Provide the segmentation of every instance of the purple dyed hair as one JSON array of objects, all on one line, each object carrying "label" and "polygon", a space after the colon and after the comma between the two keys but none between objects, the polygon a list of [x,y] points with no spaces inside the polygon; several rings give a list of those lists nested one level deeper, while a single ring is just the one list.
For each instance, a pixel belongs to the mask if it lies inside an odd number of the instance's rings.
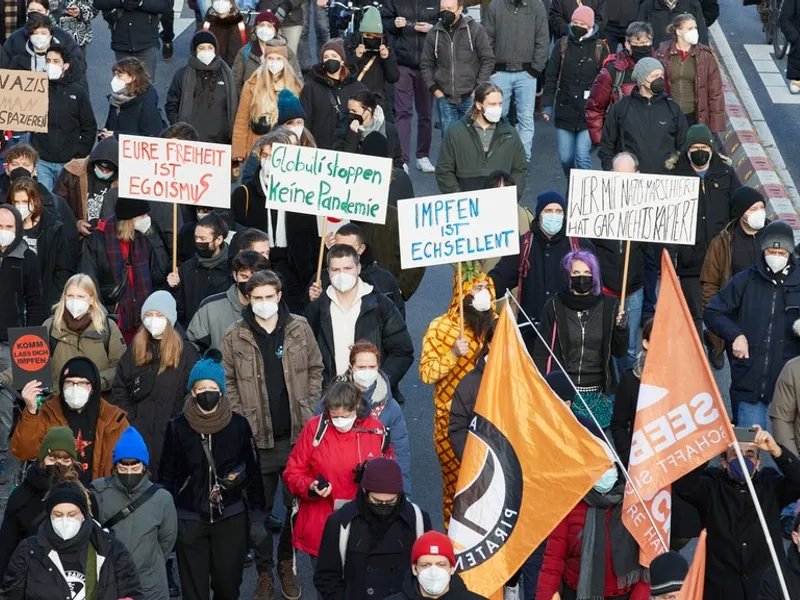
[{"label": "purple dyed hair", "polygon": [[561,264],[566,273],[568,281],[571,275],[572,265],[575,260],[583,261],[589,268],[592,274],[593,285],[592,286],[592,294],[596,295],[600,295],[602,291],[602,283],[600,269],[598,260],[595,254],[588,250],[582,249],[570,252],[562,259]]}]

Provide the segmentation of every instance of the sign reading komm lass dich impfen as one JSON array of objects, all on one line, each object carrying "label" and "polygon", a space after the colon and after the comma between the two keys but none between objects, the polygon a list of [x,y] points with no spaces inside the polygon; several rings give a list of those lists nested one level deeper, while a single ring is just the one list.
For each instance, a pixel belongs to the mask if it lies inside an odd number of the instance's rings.
[{"label": "sign reading komm lass dich impfen", "polygon": [[269,166],[269,179],[264,184],[267,208],[310,214],[318,214],[340,218],[381,224],[385,223],[392,166],[391,159],[314,148],[277,144],[273,148]]}]

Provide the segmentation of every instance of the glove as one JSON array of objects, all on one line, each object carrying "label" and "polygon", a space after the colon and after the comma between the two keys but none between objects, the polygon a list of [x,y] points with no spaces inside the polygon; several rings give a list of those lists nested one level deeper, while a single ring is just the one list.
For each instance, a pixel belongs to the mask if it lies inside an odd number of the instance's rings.
[{"label": "glove", "polygon": [[277,17],[281,23],[285,18],[288,13],[291,12],[292,8],[291,2],[288,0],[284,0],[277,8],[274,13]]},{"label": "glove", "polygon": [[626,329],[628,325],[628,315],[627,313],[623,313],[616,324],[616,327],[621,330]]}]

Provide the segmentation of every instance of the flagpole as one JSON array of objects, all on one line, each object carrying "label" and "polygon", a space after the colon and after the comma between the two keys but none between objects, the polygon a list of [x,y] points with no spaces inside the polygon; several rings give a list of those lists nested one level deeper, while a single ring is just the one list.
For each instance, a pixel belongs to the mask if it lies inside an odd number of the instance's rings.
[{"label": "flagpole", "polygon": [[[654,518],[648,509],[644,499],[630,476],[626,467],[617,453],[612,443],[609,439],[581,394],[578,390],[570,377],[566,377],[574,391],[593,421],[597,427],[603,439],[612,453],[617,463],[634,492],[654,531],[665,552],[669,552],[669,547],[665,542],[657,525]],[[506,299],[511,298],[543,344],[547,349],[551,356],[554,362],[565,375],[566,371],[548,344],[525,311],[514,296],[513,297],[508,290],[505,295]],[[786,600],[790,600],[787,596]]]},{"label": "flagpole", "polygon": [[771,536],[769,532],[763,512],[755,492],[747,465],[744,460],[738,440],[734,440],[733,444],[736,452],[739,463],[745,476],[746,485],[753,500],[760,524],[766,540],[771,557],[777,573],[783,595],[785,600],[791,600],[778,557]]}]

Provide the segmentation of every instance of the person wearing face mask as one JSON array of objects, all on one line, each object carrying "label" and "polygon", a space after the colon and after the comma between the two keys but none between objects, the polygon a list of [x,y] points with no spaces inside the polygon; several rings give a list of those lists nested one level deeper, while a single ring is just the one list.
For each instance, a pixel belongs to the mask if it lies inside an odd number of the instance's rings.
[{"label": "person wearing face mask", "polygon": [[144,598],[142,587],[130,553],[120,541],[91,517],[88,492],[79,482],[70,480],[52,486],[45,502],[48,516],[42,523],[37,533],[20,544],[12,557],[0,589],[0,596],[22,600],[32,600],[36,598],[59,598],[84,597],[99,600],[116,600],[120,598]]},{"label": "person wearing face mask", "polygon": [[[153,456],[160,456],[167,424],[182,409],[186,385],[191,369],[200,356],[194,346],[183,339],[182,333],[175,329],[177,312],[174,298],[164,290],[155,292],[148,297],[141,308],[142,325],[119,362],[112,386],[112,395],[114,404],[127,412],[129,422],[140,432]],[[158,466],[155,462],[151,468],[154,480],[158,480]]]},{"label": "person wearing face mask", "polygon": [[320,62],[312,68],[299,96],[302,106],[307,117],[305,125],[321,149],[334,149],[335,132],[341,115],[347,113],[348,101],[356,92],[367,88],[346,64],[347,56],[343,39],[334,38],[325,43],[320,54]]},{"label": "person wearing face mask", "polygon": [[717,15],[719,10],[717,0],[645,0],[639,4],[637,20],[650,23],[654,32],[654,46],[658,47],[661,43],[669,39],[673,33],[667,29],[677,16],[687,14],[693,17],[697,25],[699,43],[709,45],[708,25],[704,13],[704,4],[711,9],[711,5],[717,5]]},{"label": "person wearing face mask", "polygon": [[13,43],[6,42],[3,47],[7,55],[6,60],[7,68],[39,72],[47,72],[46,53],[51,45],[60,43],[53,36],[54,31],[52,21],[45,15],[33,12],[28,15],[26,20],[24,30],[26,34],[24,41],[24,46],[20,47]]},{"label": "person wearing face mask", "polygon": [[[453,277],[453,295],[447,312],[436,318],[429,324],[422,341],[422,353],[419,365],[420,378],[424,384],[435,384],[433,392],[434,412],[434,442],[443,476],[443,511],[445,526],[449,522],[457,479],[459,462],[453,451],[448,434],[450,408],[454,391],[458,384],[475,366],[475,358],[481,350],[484,341],[496,318],[493,304],[495,299],[493,281],[478,269],[476,263],[465,263],[462,270],[461,297],[459,291],[458,272]],[[463,310],[464,330],[460,331],[459,310]]]},{"label": "person wearing face mask", "polygon": [[585,117],[593,146],[600,143],[603,126],[610,107],[621,98],[629,95],[636,85],[632,75],[636,64],[641,58],[653,56],[653,29],[648,23],[634,21],[627,26],[621,48],[617,52],[617,46],[609,41],[611,51],[615,52],[605,59],[603,66],[594,81],[586,101]]},{"label": "person wearing face mask", "polygon": [[185,209],[184,220],[177,237],[177,263],[179,267],[188,261],[197,256],[197,248],[195,240],[195,232],[198,222],[208,216],[213,214],[223,220],[228,227],[228,232],[224,239],[226,246],[229,266],[234,256],[230,246],[230,242],[241,227],[234,223],[232,210],[200,205],[183,205]]},{"label": "person wearing face mask", "polygon": [[625,151],[632,153],[639,161],[639,168],[642,173],[665,174],[668,168],[665,163],[675,154],[686,152],[687,121],[679,105],[665,93],[664,67],[656,58],[644,57],[637,62],[632,74],[636,85],[629,96],[623,97],[611,107],[604,122],[598,153],[604,170],[612,170],[614,157],[619,153]]},{"label": "person wearing face mask", "polygon": [[283,476],[283,482],[299,504],[292,534],[293,547],[310,555],[312,563],[316,568],[325,523],[334,511],[356,497],[363,477],[364,463],[370,459],[381,457],[395,459],[387,430],[379,420],[369,415],[360,392],[354,383],[337,381],[327,388],[322,399],[322,414],[311,418],[305,425],[289,457]]},{"label": "person wearing face mask", "polygon": [[213,0],[205,16],[205,20],[202,26],[202,30],[213,34],[218,42],[215,48],[217,54],[228,66],[232,66],[238,52],[247,44],[250,34],[250,28],[236,1],[237,0]]},{"label": "person wearing face mask", "polygon": [[87,484],[94,479],[110,475],[113,467],[112,457],[113,449],[123,431],[128,428],[129,424],[125,411],[101,398],[101,378],[96,366],[89,358],[78,356],[69,360],[62,369],[58,379],[60,392],[51,396],[48,400],[39,405],[42,385],[40,381],[31,381],[22,390],[25,408],[11,439],[11,452],[21,461],[33,460],[37,456],[43,439],[48,430],[55,426],[68,426],[76,439],[77,458],[81,465],[80,479]]},{"label": "person wearing face mask", "polygon": [[665,76],[670,94],[683,110],[689,125],[700,124],[706,125],[714,134],[725,130],[725,103],[721,77],[717,59],[710,47],[698,42],[699,36],[695,18],[687,13],[676,17],[668,29],[674,38],[663,42],[655,53],[655,58],[661,61],[665,68]]},{"label": "person wearing face mask", "polygon": [[[326,523],[320,546],[319,558],[314,574],[315,587],[323,600],[372,597],[385,598],[401,590],[414,543],[424,532],[432,529],[430,516],[409,500],[399,464],[393,460],[380,457],[368,461],[355,499],[334,512]],[[348,542],[358,540],[357,545]]]},{"label": "person wearing face mask", "polygon": [[[570,35],[571,26],[573,22],[574,11],[578,8],[583,7],[590,8],[593,12],[595,16],[595,22],[598,28],[597,32],[605,39],[606,14],[609,10],[611,2],[604,0],[591,0],[588,2],[573,0],[555,0],[550,6],[548,12],[549,35],[555,40]],[[617,44],[610,46],[612,51],[616,51]]]},{"label": "person wearing face mask", "polygon": [[437,184],[442,194],[482,189],[486,177],[496,170],[503,170],[509,173],[517,184],[517,197],[522,200],[528,175],[528,170],[525,149],[518,133],[502,116],[503,106],[503,97],[501,89],[493,83],[482,83],[475,89],[474,101],[465,116],[452,124],[445,134],[435,171]]},{"label": "person wearing face mask", "polygon": [[610,358],[625,356],[628,348],[628,332],[627,315],[619,312],[619,299],[602,293],[600,269],[596,256],[589,250],[577,250],[567,254],[561,262],[568,284],[546,303],[542,313],[539,330],[542,337],[535,341],[532,358],[540,372],[545,375],[558,368],[555,358],[573,382],[585,402],[576,397],[571,408],[576,415],[588,417],[587,404],[603,429],[609,427],[613,409],[613,396],[619,382]]},{"label": "person wearing face mask", "polygon": [[84,244],[82,256],[78,271],[89,275],[96,282],[102,302],[108,311],[119,315],[118,324],[127,344],[131,342],[141,323],[138,308],[154,290],[165,286],[169,265],[169,259],[164,241],[158,226],[151,220],[149,202],[121,197],[114,204],[114,216],[100,221]]},{"label": "person wearing face mask", "polygon": [[403,168],[402,152],[394,123],[388,120],[381,104],[383,99],[378,93],[374,93],[368,90],[359,90],[348,101],[348,113],[345,118],[341,120],[336,132],[334,143],[335,150],[353,153],[358,153],[365,138],[373,132],[377,132],[386,137],[389,151],[389,156],[393,161],[393,168]]},{"label": "person wearing face mask", "polygon": [[[800,515],[794,517],[791,535],[791,542],[786,553],[785,559],[781,560],[781,570],[791,598],[800,597]],[[774,565],[770,565],[762,578],[758,593],[757,600],[781,600],[784,596]],[[670,600],[667,596],[666,600]]]},{"label": "person wearing face mask", "polygon": [[542,103],[542,118],[548,122],[553,115],[553,105],[558,107],[555,117],[559,158],[567,180],[572,168],[592,169],[591,140],[586,119],[586,100],[592,85],[609,53],[607,43],[597,36],[599,26],[595,24],[595,13],[591,8],[582,5],[575,9],[569,28],[569,33],[559,40],[547,65]]},{"label": "person wearing face mask", "polygon": [[[292,450],[322,393],[322,358],[311,329],[303,317],[290,313],[282,299],[282,282],[275,272],[267,270],[253,274],[243,287],[249,303],[242,311],[241,318],[226,332],[221,346],[229,398],[232,409],[248,417],[259,456],[266,500],[266,515],[271,513],[279,482]],[[277,551],[277,573],[285,596],[300,598],[300,587],[292,569],[291,525],[288,517],[282,526]],[[272,533],[264,537],[263,521],[252,525],[260,527],[259,535],[251,535],[256,553],[256,566],[259,576],[258,589],[262,591],[273,589],[272,571],[275,567]],[[291,514],[291,498],[284,490],[281,501]],[[252,378],[254,365],[259,378]]]},{"label": "person wearing face mask", "polygon": [[213,33],[201,30],[194,35],[191,42],[191,53],[187,65],[176,71],[169,89],[165,105],[165,112],[170,125],[181,121],[193,125],[199,133],[200,141],[224,144],[230,143],[233,131],[233,124],[238,105],[238,96],[232,71],[217,53],[218,43]]},{"label": "person wearing face mask", "polygon": [[355,341],[362,339],[369,340],[382,350],[383,358],[382,368],[394,386],[399,383],[413,362],[414,351],[405,321],[394,303],[371,285],[360,278],[361,268],[358,252],[350,245],[338,244],[329,248],[326,259],[331,284],[320,296],[306,307],[305,315],[314,333],[324,361],[324,381],[329,382],[348,371],[350,348]]},{"label": "person wearing face mask", "polygon": [[[763,576],[773,565],[765,537],[758,520],[751,496],[748,492],[744,472],[732,445],[721,454],[718,466],[702,465],[674,483],[673,492],[697,508],[704,517],[707,539],[704,598],[722,598],[733,600],[756,600]],[[785,561],[784,544],[782,540],[780,518],[782,508],[800,496],[800,463],[797,457],[779,443],[766,431],[748,421],[746,426],[755,428],[754,443],[740,443],[741,451],[778,557]],[[765,466],[762,453],[769,453],[776,466]]]},{"label": "person wearing face mask", "polygon": [[[171,553],[177,537],[177,516],[174,502],[170,493],[153,483],[149,470],[150,456],[143,438],[134,427],[128,427],[115,446],[113,455],[114,473],[107,477],[93,481],[89,487],[89,492],[94,501],[95,519],[113,532],[115,536],[130,552],[142,589],[141,600],[162,600],[169,597],[168,577],[165,567],[166,557]],[[120,512],[131,505],[136,505],[135,509],[127,514]]]},{"label": "person wearing face mask", "polygon": [[237,93],[241,94],[244,83],[249,80],[252,74],[265,63],[266,44],[274,39],[282,41],[286,44],[288,61],[295,75],[302,81],[301,69],[297,57],[296,50],[291,47],[287,41],[284,31],[281,27],[282,23],[272,10],[264,10],[256,15],[251,33],[251,39],[237,54],[232,67],[236,84]]},{"label": "person wearing face mask", "polygon": [[166,126],[159,109],[158,93],[142,61],[135,57],[121,59],[112,67],[113,77],[110,83],[109,108],[104,128],[98,133],[98,139],[102,140],[108,137],[123,134],[157,137]]}]

